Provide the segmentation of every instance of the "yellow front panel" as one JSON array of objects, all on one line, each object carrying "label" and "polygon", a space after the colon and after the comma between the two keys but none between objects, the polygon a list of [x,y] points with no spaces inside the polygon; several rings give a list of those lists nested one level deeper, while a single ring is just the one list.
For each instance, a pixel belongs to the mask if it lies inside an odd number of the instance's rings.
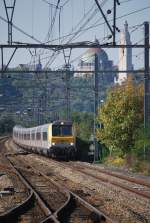
[{"label": "yellow front panel", "polygon": [[51,142],[52,138],[52,125],[50,124],[48,128],[48,141]]},{"label": "yellow front panel", "polygon": [[73,136],[67,137],[57,137],[59,136],[55,137],[57,136],[52,136],[52,143],[61,143],[65,142],[74,143],[74,137]]}]

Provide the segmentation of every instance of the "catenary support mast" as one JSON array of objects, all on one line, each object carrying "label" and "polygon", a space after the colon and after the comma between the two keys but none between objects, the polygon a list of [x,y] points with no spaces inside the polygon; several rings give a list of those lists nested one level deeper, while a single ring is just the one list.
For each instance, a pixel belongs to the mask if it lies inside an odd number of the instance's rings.
[{"label": "catenary support mast", "polygon": [[94,96],[94,144],[95,150],[94,157],[94,161],[98,161],[98,146],[96,134],[96,119],[98,112],[98,56],[99,55],[95,54],[95,69],[94,84],[94,93],[95,91]]},{"label": "catenary support mast", "polygon": [[12,42],[12,23],[14,11],[16,2],[16,0],[13,0],[11,4],[10,3],[8,4],[7,0],[3,0],[5,8],[7,18],[8,26],[8,44],[10,44],[11,46]]}]

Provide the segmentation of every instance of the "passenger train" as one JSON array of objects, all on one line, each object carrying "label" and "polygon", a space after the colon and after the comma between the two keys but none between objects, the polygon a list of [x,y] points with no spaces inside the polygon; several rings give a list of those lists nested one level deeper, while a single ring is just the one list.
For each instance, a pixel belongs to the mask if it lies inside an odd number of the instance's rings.
[{"label": "passenger train", "polygon": [[13,129],[13,140],[16,144],[30,152],[30,151],[48,156],[54,158],[73,159],[75,158],[76,154],[76,143],[75,130],[72,124],[72,122],[68,121],[53,121],[55,122],[51,123],[31,128],[24,128],[21,126],[15,126]]}]

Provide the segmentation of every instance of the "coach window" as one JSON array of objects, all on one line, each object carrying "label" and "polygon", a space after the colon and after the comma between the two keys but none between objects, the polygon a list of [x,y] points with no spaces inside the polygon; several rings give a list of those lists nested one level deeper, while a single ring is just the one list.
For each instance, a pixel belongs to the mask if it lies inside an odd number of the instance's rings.
[{"label": "coach window", "polygon": [[47,132],[43,132],[43,140],[46,141],[47,139]]},{"label": "coach window", "polygon": [[35,133],[32,132],[32,140],[35,140]]},{"label": "coach window", "polygon": [[39,140],[41,139],[41,135],[40,132],[37,132],[36,135],[36,139]]},{"label": "coach window", "polygon": [[30,134],[28,132],[27,136],[27,140],[30,140]]}]

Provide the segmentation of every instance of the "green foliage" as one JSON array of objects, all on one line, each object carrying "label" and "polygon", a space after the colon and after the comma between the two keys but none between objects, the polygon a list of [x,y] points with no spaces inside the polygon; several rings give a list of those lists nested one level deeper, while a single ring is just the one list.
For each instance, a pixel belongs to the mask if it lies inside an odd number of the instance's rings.
[{"label": "green foliage", "polygon": [[144,161],[138,160],[137,159],[134,165],[133,164],[132,170],[135,172],[139,172],[147,176],[150,176],[150,165],[149,161],[145,160]]},{"label": "green foliage", "polygon": [[99,110],[98,115],[98,119],[97,117],[99,123],[103,123],[104,127],[103,129],[97,129],[97,135],[99,139],[103,143],[109,148],[113,151],[116,151],[123,155],[129,153],[134,145],[135,141],[133,136],[135,131],[140,125],[143,121],[143,85],[135,85],[132,79],[130,77],[124,84],[120,86],[116,86],[109,91],[106,101],[103,105]]},{"label": "green foliage", "polygon": [[93,132],[93,124],[94,126],[93,119],[94,117],[92,113],[73,112],[75,113],[72,114],[72,119],[74,123],[76,130],[77,137],[78,136],[82,139],[87,141],[89,140],[91,135]]},{"label": "green foliage", "polygon": [[[144,128],[143,124],[142,126],[141,124],[141,127],[135,131],[134,137],[135,141],[135,144],[133,152],[137,155],[140,159],[144,157],[145,159],[150,160],[150,122],[147,128]],[[144,155],[144,149],[145,151],[145,158]]]},{"label": "green foliage", "polygon": [[0,135],[8,134],[12,132],[12,128],[13,128],[15,124],[14,120],[10,117],[2,117],[0,120]]},{"label": "green foliage", "polygon": [[88,159],[88,154],[89,146],[89,142],[86,141],[81,139],[82,138],[77,137],[76,140],[77,155],[76,153],[77,157],[78,160],[87,161]]}]

